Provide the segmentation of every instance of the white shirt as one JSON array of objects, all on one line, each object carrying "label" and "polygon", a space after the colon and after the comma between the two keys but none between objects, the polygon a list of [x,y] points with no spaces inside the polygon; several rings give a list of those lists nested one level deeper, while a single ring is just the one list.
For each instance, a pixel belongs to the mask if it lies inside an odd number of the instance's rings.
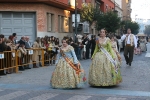
[{"label": "white shirt", "polygon": [[[137,47],[137,40],[135,36],[136,35],[133,35],[134,39],[134,45],[136,49]],[[130,33],[127,40],[127,44],[130,44],[130,35],[131,35]],[[126,37],[126,35],[123,35],[121,38],[122,41],[124,41]]]}]

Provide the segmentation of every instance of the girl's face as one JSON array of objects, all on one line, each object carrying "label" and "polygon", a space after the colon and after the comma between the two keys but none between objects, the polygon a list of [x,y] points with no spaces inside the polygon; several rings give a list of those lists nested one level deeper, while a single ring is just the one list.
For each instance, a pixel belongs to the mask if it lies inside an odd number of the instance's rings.
[{"label": "girl's face", "polygon": [[111,39],[111,41],[114,41],[115,40],[113,36]]},{"label": "girl's face", "polygon": [[101,37],[105,37],[106,35],[105,31],[106,30],[102,29],[100,35]]},{"label": "girl's face", "polygon": [[64,41],[63,39],[62,44],[65,48],[67,45],[68,45],[65,39]]}]

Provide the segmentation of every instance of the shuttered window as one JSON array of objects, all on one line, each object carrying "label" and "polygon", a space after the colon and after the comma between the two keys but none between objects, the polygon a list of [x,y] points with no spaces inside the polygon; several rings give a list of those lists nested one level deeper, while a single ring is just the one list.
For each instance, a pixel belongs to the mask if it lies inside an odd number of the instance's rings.
[{"label": "shuttered window", "polygon": [[54,14],[48,13],[47,16],[47,31],[49,32],[54,31]]}]

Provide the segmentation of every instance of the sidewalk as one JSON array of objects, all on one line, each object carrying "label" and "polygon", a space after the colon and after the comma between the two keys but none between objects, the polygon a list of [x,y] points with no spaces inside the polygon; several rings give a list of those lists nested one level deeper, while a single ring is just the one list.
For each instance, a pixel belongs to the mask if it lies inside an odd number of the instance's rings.
[{"label": "sidewalk", "polygon": [[[101,88],[103,87],[96,88],[90,87],[88,84],[82,89],[66,90],[52,89],[49,84],[51,76],[52,73],[55,67],[55,66],[42,67],[38,68],[30,69],[26,70],[21,73],[18,73],[10,74],[6,76],[1,76],[0,81],[0,98],[9,98],[9,92],[10,94],[19,93],[21,94],[17,96],[12,99],[11,100],[28,100],[28,98],[33,98],[38,96],[43,97],[49,96],[49,99],[31,99],[33,100],[68,100],[64,98],[73,98],[69,100],[81,100],[82,96],[84,100],[150,100],[150,73],[150,66],[149,68],[150,62],[150,58],[145,58],[146,53],[142,53],[141,55],[136,55],[135,54],[133,63],[131,67],[127,66],[125,63],[123,55],[122,54],[123,63],[121,69],[123,79],[122,83],[115,87],[111,87]],[[91,61],[90,59],[88,60],[82,60],[80,61],[85,71],[88,78],[88,72]],[[18,98],[24,98],[26,95],[26,99],[15,99]],[[9,100],[11,99],[2,99],[5,100]],[[62,95],[65,95],[63,99]],[[6,97],[2,96],[7,95]],[[53,94],[50,96],[48,95]],[[77,99],[74,98],[79,98]],[[101,99],[98,98],[103,98]]]}]

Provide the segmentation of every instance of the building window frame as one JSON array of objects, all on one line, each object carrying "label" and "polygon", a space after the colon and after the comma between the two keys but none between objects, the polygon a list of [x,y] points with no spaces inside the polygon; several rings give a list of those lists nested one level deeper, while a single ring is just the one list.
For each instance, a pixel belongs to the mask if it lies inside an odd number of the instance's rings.
[{"label": "building window frame", "polygon": [[47,31],[50,32],[54,32],[54,14],[51,13],[47,13]]},{"label": "building window frame", "polygon": [[70,26],[70,20],[71,22],[70,17],[62,16],[63,15],[58,15],[58,32],[61,33],[69,33],[71,31]]},{"label": "building window frame", "polygon": [[83,33],[89,33],[90,27],[89,29],[89,25],[86,21],[83,25]]}]

